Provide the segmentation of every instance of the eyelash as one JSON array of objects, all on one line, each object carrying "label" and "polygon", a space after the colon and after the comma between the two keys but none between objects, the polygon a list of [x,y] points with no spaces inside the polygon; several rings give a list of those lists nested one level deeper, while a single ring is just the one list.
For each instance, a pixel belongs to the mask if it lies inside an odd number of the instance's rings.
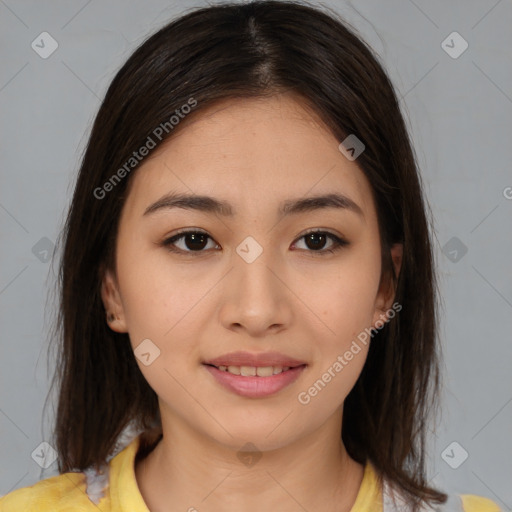
[{"label": "eyelash", "polygon": [[[350,242],[327,231],[318,230],[312,230],[304,234],[296,240],[298,241],[313,233],[326,235],[333,240],[334,245],[329,249],[325,249],[316,251],[312,250],[306,250],[307,252],[311,252],[315,256],[323,256],[328,254],[332,254],[351,244]],[[202,234],[213,240],[206,232],[198,230],[184,230],[163,241],[161,245],[171,252],[180,254],[181,255],[207,252],[203,250],[195,251],[190,250],[186,251],[176,248],[173,244],[188,234]]]}]

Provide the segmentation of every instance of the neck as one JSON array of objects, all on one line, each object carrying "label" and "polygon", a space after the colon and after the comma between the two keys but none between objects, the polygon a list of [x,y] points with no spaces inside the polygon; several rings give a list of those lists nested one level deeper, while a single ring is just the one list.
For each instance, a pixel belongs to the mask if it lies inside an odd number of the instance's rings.
[{"label": "neck", "polygon": [[320,428],[294,442],[271,450],[242,453],[238,450],[221,444],[182,424],[174,417],[172,422],[163,423],[163,437],[155,448],[147,457],[136,464],[135,471],[139,488],[146,503],[152,511],[169,510],[167,503],[173,503],[173,510],[201,510],[229,512],[243,510],[247,512],[275,509],[285,512],[301,509],[343,512],[349,512],[356,499],[362,480],[364,470],[363,466],[350,458],[341,440],[341,413],[339,418],[334,417]]}]

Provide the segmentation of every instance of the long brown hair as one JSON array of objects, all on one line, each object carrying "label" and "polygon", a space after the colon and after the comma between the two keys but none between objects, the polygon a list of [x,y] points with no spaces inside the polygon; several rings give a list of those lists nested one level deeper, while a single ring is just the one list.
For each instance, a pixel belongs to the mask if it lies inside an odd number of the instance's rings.
[{"label": "long brown hair", "polygon": [[[424,500],[443,504],[448,496],[429,486],[425,474],[427,421],[437,406],[440,382],[436,303],[437,289],[427,207],[414,153],[394,89],[376,54],[337,14],[303,3],[268,0],[248,3],[227,3],[194,9],[153,34],[132,54],[113,79],[95,119],[83,158],[62,236],[63,247],[59,270],[60,307],[56,324],[59,353],[54,378],[59,390],[54,441],[58,454],[59,471],[81,470],[104,462],[125,426],[132,420],[148,432],[141,444],[148,451],[158,437],[158,398],[138,368],[127,334],[114,333],[107,325],[99,288],[105,268],[115,271],[115,242],[120,215],[136,165],[116,180],[105,194],[97,192],[123,167],[150,136],[157,147],[175,133],[168,119],[192,98],[197,106],[178,124],[181,130],[206,107],[226,98],[266,97],[279,92],[298,93],[306,106],[319,115],[340,142],[353,133],[366,145],[357,162],[371,184],[378,214],[384,277],[392,279],[402,311],[375,334],[363,371],[345,401],[341,436],[349,454],[360,463],[371,461],[380,475],[406,493],[409,502],[415,506]],[[389,250],[396,241],[404,244],[402,267],[398,279],[394,273]],[[160,136],[155,138],[155,128],[166,125]]]}]

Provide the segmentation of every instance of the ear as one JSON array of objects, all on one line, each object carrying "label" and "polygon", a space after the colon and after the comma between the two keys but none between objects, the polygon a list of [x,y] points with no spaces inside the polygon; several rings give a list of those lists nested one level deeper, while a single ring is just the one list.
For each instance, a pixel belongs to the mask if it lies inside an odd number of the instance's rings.
[{"label": "ear", "polygon": [[[392,306],[395,295],[395,291],[393,279],[391,275],[383,275],[380,282],[375,304],[375,308],[372,326],[378,330],[376,323],[382,328],[382,322],[387,322],[388,316],[386,313]],[[397,280],[401,269],[403,254],[403,243],[396,243],[390,248],[391,257]]]},{"label": "ear", "polygon": [[105,320],[111,329],[122,334],[128,332],[126,325],[125,315],[116,278],[110,270],[105,270],[103,274],[101,285],[101,295],[106,313],[106,318]]}]

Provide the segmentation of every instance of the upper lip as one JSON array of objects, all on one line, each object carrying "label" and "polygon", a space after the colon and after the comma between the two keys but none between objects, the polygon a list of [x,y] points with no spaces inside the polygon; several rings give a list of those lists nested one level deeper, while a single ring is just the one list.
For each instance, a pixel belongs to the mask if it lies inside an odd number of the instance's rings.
[{"label": "upper lip", "polygon": [[217,366],[244,366],[257,367],[280,366],[296,367],[306,364],[305,362],[295,359],[283,354],[276,352],[252,353],[244,351],[236,351],[216,357],[212,359],[207,360],[202,363]]}]

